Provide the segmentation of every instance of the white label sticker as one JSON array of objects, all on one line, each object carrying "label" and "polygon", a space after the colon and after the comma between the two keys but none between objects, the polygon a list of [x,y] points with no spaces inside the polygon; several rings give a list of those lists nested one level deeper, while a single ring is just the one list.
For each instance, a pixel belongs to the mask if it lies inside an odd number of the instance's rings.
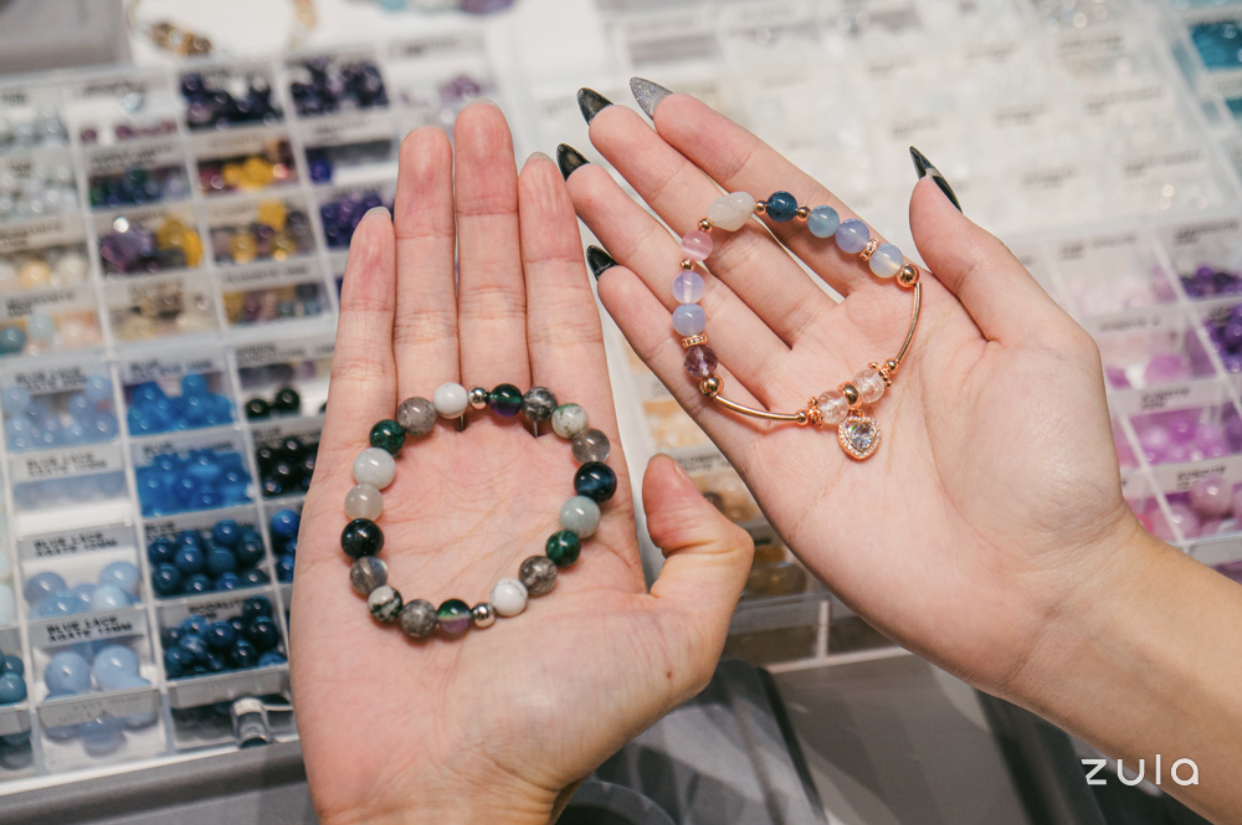
[{"label": "white label sticker", "polygon": [[77,555],[96,551],[133,546],[135,542],[133,527],[125,525],[115,525],[108,527],[94,528],[58,533],[41,535],[23,539],[19,543],[19,555],[24,559],[37,559]]},{"label": "white label sticker", "polygon": [[0,707],[0,736],[8,736],[28,731],[30,727],[29,710],[13,707]]},{"label": "white label sticker", "polygon": [[60,244],[81,243],[84,238],[85,228],[81,216],[70,215],[32,220],[22,222],[0,223],[0,253],[5,253]]},{"label": "white label sticker", "polygon": [[202,678],[170,681],[168,685],[169,705],[174,708],[184,708],[225,701],[245,696],[261,696],[288,692],[289,679],[287,667],[268,667],[263,669],[241,671]]},{"label": "white label sticker", "polygon": [[177,378],[191,374],[218,373],[223,371],[225,367],[223,353],[210,352],[184,359],[168,359],[155,357],[131,361],[121,365],[122,382],[127,385],[160,380],[166,378]]},{"label": "white label sticker", "polygon": [[114,442],[24,455],[14,455],[9,459],[14,483],[124,470],[121,448]]},{"label": "white label sticker", "polygon": [[37,647],[49,647],[63,644],[131,636],[145,628],[144,614],[141,607],[134,607],[111,613],[73,616],[32,622],[30,626],[31,645]]},{"label": "white label sticker", "polygon": [[334,340],[328,338],[282,341],[269,341],[251,344],[240,345],[235,349],[239,368],[250,368],[282,363],[296,363],[306,361],[314,361],[331,358],[334,350]]},{"label": "white label sticker", "polygon": [[46,727],[59,727],[79,724],[101,718],[119,718],[157,713],[159,705],[159,692],[153,689],[142,689],[115,694],[103,694],[70,699],[48,701],[38,711],[40,722]]}]

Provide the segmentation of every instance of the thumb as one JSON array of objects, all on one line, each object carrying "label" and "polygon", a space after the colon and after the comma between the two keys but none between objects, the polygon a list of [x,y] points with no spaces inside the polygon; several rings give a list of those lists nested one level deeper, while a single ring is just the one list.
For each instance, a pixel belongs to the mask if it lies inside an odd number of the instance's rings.
[{"label": "thumb", "polygon": [[910,225],[919,253],[937,280],[954,293],[986,338],[1002,342],[1025,343],[1053,338],[1069,319],[1031,274],[1002,242],[963,215],[928,175],[915,187],[910,206]]},{"label": "thumb", "polygon": [[670,644],[672,661],[686,664],[674,676],[677,693],[682,700],[695,694],[707,683],[723,648],[728,627],[746,581],[753,554],[753,541],[747,532],[731,522],[702,495],[679,464],[667,456],[658,454],[649,463],[643,479],[642,499],[651,538],[667,559],[651,590]]}]

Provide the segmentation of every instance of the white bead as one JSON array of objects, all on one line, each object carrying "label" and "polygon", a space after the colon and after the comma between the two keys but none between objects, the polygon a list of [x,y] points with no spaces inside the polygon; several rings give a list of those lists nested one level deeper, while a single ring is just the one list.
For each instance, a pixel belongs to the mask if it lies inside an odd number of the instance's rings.
[{"label": "white bead", "polygon": [[369,484],[358,484],[348,492],[345,501],[345,512],[347,517],[351,519],[362,518],[374,521],[382,514],[383,506],[382,494],[379,489]]},{"label": "white bead", "polygon": [[878,277],[887,279],[895,276],[901,269],[904,264],[904,258],[899,248],[891,244],[881,244],[871,258],[869,264],[871,271]]},{"label": "white bead", "polygon": [[562,438],[570,439],[588,427],[588,417],[586,411],[579,405],[570,403],[558,406],[553,412],[551,418],[551,424],[555,433]]},{"label": "white bead", "polygon": [[5,583],[0,583],[0,626],[8,625],[16,619],[14,594],[9,584]]},{"label": "white bead", "polygon": [[440,385],[434,392],[432,401],[437,413],[443,418],[456,418],[464,414],[469,404],[469,396],[467,390],[460,384],[450,382]]},{"label": "white bead", "polygon": [[725,231],[735,231],[741,228],[754,213],[756,202],[752,196],[744,192],[735,192],[717,198],[709,207],[707,216],[713,225]]},{"label": "white bead", "polygon": [[525,586],[517,579],[506,578],[498,581],[493,589],[490,601],[498,615],[505,617],[511,617],[522,613],[526,606],[528,595]]},{"label": "white bead", "polygon": [[861,402],[869,404],[878,401],[884,394],[886,386],[882,377],[875,369],[867,368],[858,372],[851,381],[858,391]]},{"label": "white bead", "polygon": [[601,511],[597,502],[585,496],[575,496],[567,501],[561,508],[559,512],[559,520],[562,527],[574,533],[580,538],[586,538],[594,534],[597,529],[601,519]]},{"label": "white bead", "polygon": [[83,282],[88,274],[88,265],[86,259],[78,253],[71,252],[64,255],[56,262],[55,273],[61,280],[63,285],[73,285]]},{"label": "white bead", "polygon": [[396,468],[394,458],[386,450],[372,447],[362,451],[355,460],[353,467],[354,478],[359,485],[369,485],[380,490],[385,488],[394,480]]}]

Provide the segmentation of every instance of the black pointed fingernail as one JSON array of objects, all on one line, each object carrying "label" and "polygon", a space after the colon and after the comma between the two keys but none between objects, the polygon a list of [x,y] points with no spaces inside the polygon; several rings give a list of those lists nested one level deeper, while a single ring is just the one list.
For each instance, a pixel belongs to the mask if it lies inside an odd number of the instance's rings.
[{"label": "black pointed fingernail", "polygon": [[654,118],[654,112],[659,103],[666,97],[673,93],[670,90],[652,81],[639,77],[632,77],[630,83],[631,90],[636,101],[649,118]]},{"label": "black pointed fingernail", "polygon": [[589,245],[587,251],[587,262],[596,280],[599,279],[602,273],[616,265],[615,260],[603,249],[594,245]]},{"label": "black pointed fingernail", "polygon": [[557,149],[557,162],[564,178],[568,179],[572,172],[581,166],[588,163],[587,159],[575,149],[567,144],[560,144]]},{"label": "black pointed fingernail", "polygon": [[925,155],[912,145],[909,150],[920,179],[926,176],[930,175],[935,183],[960,213],[963,210],[952,188],[944,177]]},{"label": "black pointed fingernail", "polygon": [[577,99],[580,110],[588,126],[599,112],[613,103],[592,89],[583,87],[577,93]]}]

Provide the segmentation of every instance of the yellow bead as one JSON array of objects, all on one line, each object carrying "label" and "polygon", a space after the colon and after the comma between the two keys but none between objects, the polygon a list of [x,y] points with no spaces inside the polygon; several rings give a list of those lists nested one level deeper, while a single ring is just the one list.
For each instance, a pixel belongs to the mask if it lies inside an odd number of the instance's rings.
[{"label": "yellow bead", "polygon": [[51,270],[48,264],[41,259],[30,259],[23,263],[19,270],[19,281],[23,289],[33,289],[49,285],[51,281]]},{"label": "yellow bead", "polygon": [[222,168],[220,174],[226,185],[230,188],[236,188],[242,185],[243,177],[243,169],[240,164],[232,163],[226,163]]},{"label": "yellow bead", "polygon": [[258,206],[258,221],[278,231],[284,230],[286,221],[287,213],[285,205],[279,201],[266,201]]},{"label": "yellow bead", "polygon": [[175,217],[168,217],[155,232],[156,245],[161,249],[174,249],[183,247],[188,229],[185,224]]},{"label": "yellow bead", "polygon": [[238,230],[230,239],[230,252],[235,263],[243,264],[253,261],[256,256],[256,241],[253,235],[247,230]]},{"label": "yellow bead", "polygon": [[183,238],[183,250],[185,257],[187,267],[195,267],[199,266],[202,260],[203,252],[203,246],[202,241],[198,233],[192,230],[187,230]]},{"label": "yellow bead", "polygon": [[296,243],[292,237],[287,233],[283,232],[278,232],[273,239],[273,250],[272,257],[277,260],[284,260],[289,256],[297,254],[298,250]]},{"label": "yellow bead", "polygon": [[244,163],[242,169],[241,187],[251,189],[259,189],[269,186],[273,182],[274,176],[272,164],[259,157],[250,157]]}]

